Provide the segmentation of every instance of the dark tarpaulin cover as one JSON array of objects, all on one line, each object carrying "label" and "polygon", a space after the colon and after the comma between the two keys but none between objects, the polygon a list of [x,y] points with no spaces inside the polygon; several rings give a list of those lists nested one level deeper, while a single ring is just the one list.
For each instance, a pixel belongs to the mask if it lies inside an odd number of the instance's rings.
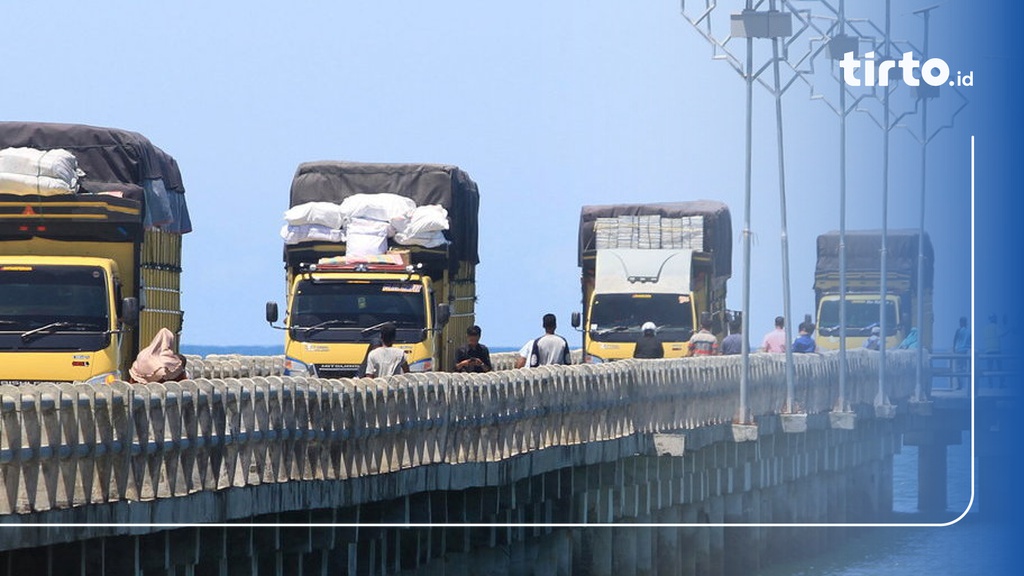
[{"label": "dark tarpaulin cover", "polygon": [[731,219],[728,207],[722,202],[710,200],[691,201],[668,203],[600,205],[582,207],[580,215],[578,265],[582,267],[584,253],[593,250],[595,246],[594,224],[598,218],[613,218],[621,216],[644,216],[659,215],[665,218],[677,218],[691,216],[704,216],[704,247],[709,247],[714,261],[715,273],[720,276],[731,277],[732,242]]},{"label": "dark tarpaulin cover", "polygon": [[451,243],[450,250],[454,260],[478,264],[478,225],[479,193],[477,185],[464,171],[452,165],[363,163],[336,161],[319,161],[300,164],[293,179],[290,195],[290,208],[307,202],[322,201],[340,203],[346,198],[356,194],[392,193],[412,199],[418,205],[439,204],[448,211],[450,229],[444,233]]},{"label": "dark tarpaulin cover", "polygon": [[[848,272],[880,272],[881,264],[880,252],[882,235],[881,230],[846,231],[846,263]],[[888,230],[887,239],[887,272],[906,274],[916,281],[917,275],[918,243],[919,230],[913,229]],[[816,274],[821,274],[839,271],[839,231],[831,231],[817,238],[817,255]],[[934,250],[927,231],[924,235],[924,288],[933,288],[934,264]]]},{"label": "dark tarpaulin cover", "polygon": [[177,161],[140,134],[124,130],[72,124],[28,122],[0,122],[0,148],[15,147],[29,147],[44,150],[62,148],[74,154],[79,167],[86,175],[80,182],[82,192],[122,191],[129,198],[139,199],[144,196],[147,225],[153,224],[168,232],[183,234],[191,231],[191,224],[184,196],[185,191]]}]

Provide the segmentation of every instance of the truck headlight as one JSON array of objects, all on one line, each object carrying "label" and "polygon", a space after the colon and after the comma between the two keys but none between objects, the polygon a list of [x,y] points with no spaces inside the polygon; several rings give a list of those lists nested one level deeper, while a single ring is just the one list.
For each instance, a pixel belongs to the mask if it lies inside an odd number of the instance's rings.
[{"label": "truck headlight", "polygon": [[589,364],[600,364],[605,362],[604,358],[591,354],[584,354],[584,363]]},{"label": "truck headlight", "polygon": [[295,359],[290,357],[286,357],[284,365],[284,376],[308,376],[315,375],[314,372],[313,367]]},{"label": "truck headlight", "polygon": [[85,381],[85,384],[92,385],[109,385],[120,379],[120,375],[119,371],[113,371],[100,374],[94,376]]},{"label": "truck headlight", "polygon": [[411,372],[428,372],[432,371],[433,367],[432,363],[432,359],[428,358],[411,363],[409,367]]}]

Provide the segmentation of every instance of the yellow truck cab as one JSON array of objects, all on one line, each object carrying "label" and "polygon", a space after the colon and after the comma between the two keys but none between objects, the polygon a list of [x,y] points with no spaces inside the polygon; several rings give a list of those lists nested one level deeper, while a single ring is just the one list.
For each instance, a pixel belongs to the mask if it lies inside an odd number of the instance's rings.
[{"label": "yellow truck cab", "polygon": [[[475,270],[477,259],[477,214],[479,202],[477,186],[464,172],[454,166],[413,164],[373,164],[342,162],[310,162],[299,166],[291,190],[291,208],[314,201],[342,205],[347,197],[388,193],[412,199],[417,206],[436,204],[447,210],[450,226],[444,232],[444,243],[431,247],[400,243],[392,237],[387,252],[370,256],[349,255],[349,242],[313,240],[285,243],[284,253],[287,292],[284,324],[285,338],[286,374],[333,378],[360,376],[369,349],[385,322],[396,324],[395,347],[404,350],[411,371],[453,370],[456,349],[464,342],[466,329],[475,322]],[[276,302],[267,302],[266,319],[273,326],[280,315]]]},{"label": "yellow truck cab", "polygon": [[726,282],[731,274],[731,223],[728,208],[722,202],[702,200],[676,203],[584,206],[581,212],[579,242],[583,314],[573,312],[572,325],[582,331],[584,363],[598,363],[632,357],[644,322],[654,322],[666,358],[689,356],[688,340],[703,318],[710,318],[714,333],[721,339],[726,327]]},{"label": "yellow truck cab", "polygon": [[[141,347],[147,344],[162,326],[180,334],[182,320],[179,289],[181,235],[191,229],[175,161],[137,133],[78,125],[0,122],[0,384],[20,384],[40,381],[106,383],[128,378],[127,370]],[[26,188],[24,175],[17,172],[24,158],[56,153],[57,149],[82,172],[72,187]],[[157,188],[166,201],[161,213],[154,192]]]},{"label": "yellow truck cab", "polygon": [[[887,240],[887,265],[885,303],[885,348],[894,349],[901,343],[918,319],[918,307],[923,305],[925,323],[917,336],[925,349],[931,349],[933,319],[932,294],[934,251],[927,232],[923,238],[923,278],[918,278],[918,230],[889,230]],[[876,230],[846,231],[846,348],[850,349],[863,347],[873,328],[880,327],[882,305],[881,282],[881,230]],[[839,232],[833,231],[818,236],[814,289],[816,296],[817,324],[818,334],[816,342],[821,350],[839,350],[841,325],[840,319]],[[918,303],[918,282],[924,282],[924,303]]]}]

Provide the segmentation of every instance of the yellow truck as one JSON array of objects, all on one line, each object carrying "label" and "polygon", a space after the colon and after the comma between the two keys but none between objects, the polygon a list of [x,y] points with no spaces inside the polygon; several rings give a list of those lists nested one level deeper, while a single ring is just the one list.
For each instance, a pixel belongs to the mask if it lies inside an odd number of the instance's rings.
[{"label": "yellow truck", "polygon": [[731,221],[728,206],[712,199],[674,203],[583,206],[580,217],[578,255],[581,277],[583,314],[572,313],[572,326],[582,330],[584,363],[598,363],[632,357],[644,322],[653,322],[657,327],[665,357],[689,356],[688,340],[703,318],[710,318],[714,333],[721,338],[727,327],[726,285],[731,273]]},{"label": "yellow truck", "polygon": [[[888,230],[887,242],[886,293],[881,295],[881,230],[846,231],[846,266],[847,270],[846,323],[847,349],[860,348],[871,334],[872,328],[880,327],[881,304],[884,297],[886,320],[885,348],[895,349],[907,335],[911,326],[916,326],[919,306],[923,306],[924,325],[919,331],[918,338],[925,349],[932,349],[934,250],[928,234],[923,235],[923,278],[918,275],[919,230]],[[831,231],[817,237],[817,255],[814,285],[817,315],[817,346],[824,350],[837,350],[840,344],[840,292],[839,231]],[[918,282],[923,283],[924,302],[918,302]]]},{"label": "yellow truck", "polygon": [[[385,322],[394,322],[397,330],[395,346],[404,350],[411,371],[453,370],[455,350],[464,342],[467,328],[475,323],[475,270],[479,261],[477,250],[479,192],[476,183],[463,171],[455,166],[431,164],[391,164],[324,161],[303,163],[297,169],[290,191],[290,208],[313,203],[344,205],[346,200],[382,194],[396,195],[410,200],[417,206],[442,206],[450,223],[439,246],[401,244],[394,238],[387,239],[388,252],[370,257],[352,257],[354,225],[351,220],[345,225],[346,241],[313,240],[285,243],[284,254],[287,296],[284,326],[274,326],[285,331],[286,374],[331,378],[356,377],[372,342]],[[273,326],[279,319],[277,302],[267,302],[266,319]]]},{"label": "yellow truck", "polygon": [[[182,320],[180,300],[181,236],[191,230],[180,173],[175,160],[139,134],[121,130],[78,125],[0,121],[0,249],[0,384],[17,384],[40,381],[105,383],[128,378],[127,371],[141,346],[145,346],[162,326],[180,335]],[[38,176],[28,188],[22,175],[4,173],[3,153],[17,153],[36,150],[48,154],[71,153],[80,171],[69,189],[40,185]]]}]

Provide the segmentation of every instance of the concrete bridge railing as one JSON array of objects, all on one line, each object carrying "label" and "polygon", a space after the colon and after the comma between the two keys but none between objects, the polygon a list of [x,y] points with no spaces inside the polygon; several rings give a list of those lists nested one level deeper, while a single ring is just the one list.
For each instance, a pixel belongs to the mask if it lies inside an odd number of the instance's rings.
[{"label": "concrete bridge railing", "polygon": [[[231,373],[246,376],[146,385],[115,384],[101,387],[61,384],[0,387],[0,515],[17,515],[94,504],[159,499],[261,484],[364,477],[426,465],[497,461],[544,448],[616,439],[631,435],[693,428],[732,421],[737,407],[740,363],[736,356],[537,368],[476,375],[439,373],[411,374],[384,379],[324,380],[256,375],[255,363]],[[837,400],[838,356],[830,354],[796,356],[796,401],[808,413],[829,412]],[[752,355],[748,405],[755,417],[779,413],[785,401],[785,365],[782,355]],[[867,351],[850,351],[847,401],[871,405],[877,391],[878,354]],[[912,394],[915,356],[912,352],[888,353],[889,394],[894,403]]]}]

